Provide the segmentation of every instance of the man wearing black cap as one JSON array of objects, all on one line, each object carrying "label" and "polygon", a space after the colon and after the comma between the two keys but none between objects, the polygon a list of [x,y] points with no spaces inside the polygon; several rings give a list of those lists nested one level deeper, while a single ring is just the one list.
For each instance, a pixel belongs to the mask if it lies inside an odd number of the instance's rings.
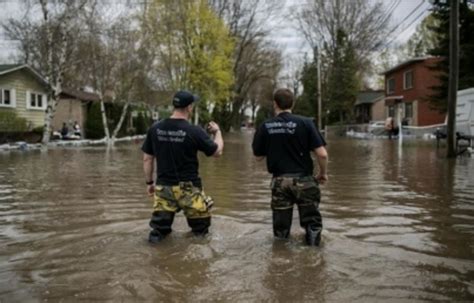
[{"label": "man wearing black cap", "polygon": [[[192,232],[197,235],[205,235],[208,231],[211,221],[210,207],[212,206],[212,199],[204,193],[198,171],[197,151],[201,151],[207,156],[219,157],[223,151],[223,139],[218,125],[214,122],[209,122],[208,131],[214,136],[213,140],[202,128],[193,125],[188,122],[193,110],[193,104],[198,98],[187,91],[178,91],[173,98],[174,111],[171,117],[156,123],[149,129],[142,147],[147,191],[150,196],[154,196],[154,210],[150,223],[152,230],[149,235],[149,242],[158,243],[172,231],[171,226],[176,212],[183,210]],[[155,158],[157,165],[156,181],[153,181],[154,162]]]},{"label": "man wearing black cap", "polygon": [[[327,173],[327,160],[328,156],[325,147],[326,143],[316,128],[312,120],[290,113],[294,103],[294,97],[291,91],[287,89],[280,89],[275,92],[273,104],[276,116],[264,122],[255,134],[252,146],[254,154],[260,160],[266,157],[268,170],[273,176],[271,188],[272,192],[272,199],[271,204],[273,216],[273,230],[276,238],[285,238],[289,237],[292,220],[293,206],[295,203],[298,207],[301,228],[305,228],[307,245],[319,245],[322,228],[322,219],[319,210],[320,194],[319,183],[323,184],[328,180]],[[313,163],[310,152],[315,152],[319,168],[319,174],[313,178]]]}]

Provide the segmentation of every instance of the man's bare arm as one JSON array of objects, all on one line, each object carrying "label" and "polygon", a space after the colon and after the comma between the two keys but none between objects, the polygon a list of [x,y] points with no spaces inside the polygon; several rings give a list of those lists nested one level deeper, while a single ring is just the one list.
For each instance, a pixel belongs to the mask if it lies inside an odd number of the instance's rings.
[{"label": "man's bare arm", "polygon": [[216,151],[213,155],[215,157],[219,157],[223,154],[224,144],[223,138],[220,129],[216,131],[216,132],[214,135],[214,141],[218,146],[217,150]]},{"label": "man's bare arm", "polygon": [[211,121],[208,126],[208,129],[210,133],[214,135],[214,139],[213,140],[218,146],[218,148],[217,149],[213,155],[215,157],[219,157],[222,155],[224,147],[224,143],[221,131],[217,123]]},{"label": "man's bare arm", "polygon": [[265,159],[265,156],[255,156],[257,161],[261,161]]},{"label": "man's bare arm", "polygon": [[[145,177],[146,182],[149,183],[153,181],[154,161],[155,157],[144,152],[143,157],[143,166]],[[147,192],[149,195],[153,195],[154,191],[154,184],[152,183],[153,184],[148,184],[147,188]]]},{"label": "man's bare arm", "polygon": [[328,156],[327,151],[324,146],[315,149],[314,152],[316,155],[318,163],[319,169],[317,180],[322,184],[324,184],[328,179],[327,172],[328,160]]}]

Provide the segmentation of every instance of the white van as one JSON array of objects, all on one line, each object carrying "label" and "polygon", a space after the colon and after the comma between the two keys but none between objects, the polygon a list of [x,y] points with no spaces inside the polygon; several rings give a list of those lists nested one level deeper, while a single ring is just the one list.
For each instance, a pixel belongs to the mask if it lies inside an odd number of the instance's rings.
[{"label": "white van", "polygon": [[474,88],[467,89],[458,91],[457,101],[456,118],[456,132],[459,132],[469,136],[474,136]]}]

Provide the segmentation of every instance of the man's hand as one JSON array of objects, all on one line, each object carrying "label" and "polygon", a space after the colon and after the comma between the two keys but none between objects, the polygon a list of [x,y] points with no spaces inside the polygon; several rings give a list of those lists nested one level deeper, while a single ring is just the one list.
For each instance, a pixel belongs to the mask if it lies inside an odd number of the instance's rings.
[{"label": "man's hand", "polygon": [[209,133],[213,134],[217,133],[220,129],[218,124],[213,121],[212,121],[210,122],[209,123],[207,129]]},{"label": "man's hand", "polygon": [[147,185],[147,193],[149,197],[154,196],[155,190],[155,185],[153,184],[151,185]]},{"label": "man's hand", "polygon": [[326,174],[319,174],[316,176],[316,180],[321,184],[324,185],[328,180],[328,175]]}]

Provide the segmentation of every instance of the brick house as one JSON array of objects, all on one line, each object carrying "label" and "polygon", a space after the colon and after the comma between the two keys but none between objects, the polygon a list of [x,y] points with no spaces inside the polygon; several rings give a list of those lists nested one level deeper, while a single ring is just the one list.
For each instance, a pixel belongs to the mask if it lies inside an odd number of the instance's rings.
[{"label": "brick house", "polygon": [[[423,126],[441,124],[445,122],[446,115],[440,113],[436,110],[432,109],[427,99],[433,93],[431,87],[435,86],[439,84],[439,80],[436,76],[436,72],[431,69],[440,59],[436,57],[421,57],[408,60],[384,72],[385,82],[385,117],[393,117],[396,119],[404,119],[409,125],[416,126]],[[400,116],[396,117],[398,108]]]}]

